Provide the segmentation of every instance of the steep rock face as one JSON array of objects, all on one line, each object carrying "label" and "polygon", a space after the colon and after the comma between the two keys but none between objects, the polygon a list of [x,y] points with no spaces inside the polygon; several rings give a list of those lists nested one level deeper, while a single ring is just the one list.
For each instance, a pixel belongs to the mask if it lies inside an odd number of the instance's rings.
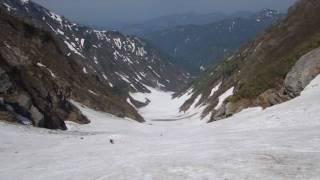
[{"label": "steep rock face", "polygon": [[320,73],[320,48],[318,48],[314,50],[301,57],[286,77],[284,84],[285,84],[285,90],[287,94],[291,97],[295,97],[299,95],[300,95],[301,92],[310,82],[312,80]]},{"label": "steep rock face", "polygon": [[185,74],[171,63],[167,57],[160,52],[144,42],[143,40],[136,37],[126,36],[114,31],[100,31],[73,23],[69,21],[65,18],[59,15],[54,13],[43,7],[30,1],[10,0],[0,0],[0,7],[12,15],[22,18],[29,23],[46,30],[52,33],[52,34],[59,44],[59,46],[63,53],[77,62],[83,68],[83,73],[89,76],[94,76],[100,80],[105,85],[113,88],[121,94],[127,95],[128,91],[135,92],[149,92],[145,85],[153,87],[159,87],[168,90],[174,90],[178,89],[186,84],[186,78],[187,74]]},{"label": "steep rock face", "polygon": [[68,120],[80,123],[89,123],[88,119],[82,115],[78,109],[69,102],[70,98],[96,109],[111,113],[118,116],[131,118],[140,121],[144,121],[134,108],[127,104],[124,98],[115,94],[111,88],[102,84],[96,77],[84,75],[82,67],[71,58],[64,55],[57,42],[49,33],[39,29],[12,16],[0,9],[0,82],[0,108],[1,120],[17,121],[26,124],[32,124],[36,126],[54,129],[66,129],[64,121]]},{"label": "steep rock face", "polygon": [[[236,53],[218,65],[208,70],[193,86],[193,96],[181,108],[181,110],[187,110],[196,97],[203,95],[199,103],[207,106],[205,110],[206,115],[211,115],[211,120],[217,120],[234,114],[248,107],[257,106],[268,107],[280,103],[289,99],[298,94],[301,90],[301,82],[308,83],[318,72],[314,55],[318,50],[312,51],[320,46],[320,4],[315,0],[300,0],[294,6],[290,8],[288,15],[283,21],[269,29],[266,33],[260,36],[248,45],[242,48]],[[233,87],[233,92],[222,98],[220,97]],[[221,84],[218,89],[212,94],[210,93],[220,82]],[[292,68],[297,64],[296,68]],[[222,103],[222,106],[217,105]],[[299,63],[300,58],[302,59]]]},{"label": "steep rock face", "polygon": [[[41,50],[34,47],[46,41],[40,37],[34,37],[34,35],[28,34],[31,29],[28,25],[20,23],[6,16],[0,11],[1,17],[1,31],[0,36],[1,40],[0,55],[1,93],[0,91],[1,99],[1,111],[11,117],[11,121],[15,120],[24,124],[33,124],[36,126],[54,129],[66,129],[64,122],[66,120],[72,120],[67,117],[71,114],[75,114],[73,121],[80,123],[89,123],[89,121],[73,106],[67,101],[70,91],[62,87],[58,87],[46,73],[47,72],[42,72],[37,68],[33,59],[39,55],[34,51]],[[33,33],[39,33],[44,36],[46,35],[33,29]],[[29,42],[30,48],[22,47]],[[29,50],[33,50],[30,54],[25,52]],[[37,41],[36,43],[31,41]]]}]

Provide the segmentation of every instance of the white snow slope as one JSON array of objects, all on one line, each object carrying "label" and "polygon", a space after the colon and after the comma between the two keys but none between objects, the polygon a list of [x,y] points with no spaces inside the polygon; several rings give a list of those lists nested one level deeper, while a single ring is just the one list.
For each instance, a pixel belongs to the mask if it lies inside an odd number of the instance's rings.
[{"label": "white snow slope", "polygon": [[[201,105],[196,106],[198,101],[201,97],[201,95],[198,97],[187,112],[179,112],[179,107],[181,107],[185,101],[189,99],[192,95],[192,89],[179,98],[172,99],[173,92],[167,92],[161,91],[151,87],[146,86],[152,93],[138,93],[130,94],[133,98],[139,101],[143,102],[148,98],[151,102],[145,107],[139,109],[139,113],[143,115],[143,117],[147,120],[150,125],[150,123],[165,124],[169,125],[178,124],[186,124],[190,125],[190,123],[195,124],[202,124],[210,119],[199,120],[202,113],[205,107]],[[172,123],[167,123],[168,121],[172,121]]]},{"label": "white snow slope", "polygon": [[[152,121],[142,124],[129,120],[121,119],[83,107],[81,109],[93,122],[88,125],[80,125],[68,123],[70,130],[66,131],[54,131],[4,123],[0,123],[0,179],[7,180],[67,179],[86,180],[90,179],[99,180],[120,180],[124,179],[135,180],[184,180],[188,179],[221,180],[254,180],[258,179],[275,180],[320,180],[320,75],[306,89],[300,97],[279,105],[263,110],[256,108],[246,110],[230,118],[209,124],[201,123],[192,123],[200,121],[195,116],[186,121],[182,120],[172,121]],[[164,111],[165,107],[170,108],[171,99],[163,97],[162,107],[159,108],[160,112],[171,112],[168,110]],[[162,115],[155,109],[140,110],[151,117],[152,112],[158,116]],[[109,144],[109,137],[114,138],[115,144]]]}]

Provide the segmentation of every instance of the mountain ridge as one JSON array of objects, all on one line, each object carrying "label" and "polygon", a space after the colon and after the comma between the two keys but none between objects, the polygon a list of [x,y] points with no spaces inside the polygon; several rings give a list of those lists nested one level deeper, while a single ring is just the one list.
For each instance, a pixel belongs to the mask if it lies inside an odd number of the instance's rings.
[{"label": "mountain ridge", "polygon": [[[301,87],[294,88],[298,92],[291,92],[292,88],[287,88],[294,82],[301,84],[305,84],[319,73],[317,69],[318,65],[314,69],[307,65],[311,61],[309,53],[316,54],[311,52],[320,46],[319,24],[320,14],[317,12],[320,7],[314,0],[302,0],[297,2],[294,6],[290,8],[288,15],[283,21],[269,29],[255,40],[246,46],[242,47],[238,52],[226,59],[221,63],[212,67],[199,79],[194,84],[192,88],[193,93],[191,98],[181,107],[181,111],[187,111],[194,102],[199,106],[206,105],[206,109],[203,112],[203,117],[207,116],[211,116],[211,121],[217,120],[231,116],[248,107],[260,106],[264,108],[275,105],[294,98],[291,94],[297,95],[301,91]],[[294,76],[293,80],[289,81],[286,78],[294,68],[298,70],[298,74],[302,73],[306,77]],[[299,64],[308,68],[295,67]],[[304,57],[309,57],[306,62]],[[200,101],[196,101],[198,96]]]},{"label": "mountain ridge", "polygon": [[[9,0],[1,0],[0,4],[3,26],[2,43],[1,52],[3,64],[3,74],[5,82],[11,85],[9,89],[17,89],[12,92],[5,88],[1,97],[5,97],[2,102],[2,109],[7,116],[12,116],[19,121],[19,117],[26,122],[37,126],[55,129],[66,129],[64,121],[70,119],[76,122],[82,121],[89,123],[69,101],[71,99],[81,103],[89,107],[121,117],[128,117],[143,123],[143,118],[136,110],[136,105],[144,105],[148,102],[140,102],[130,97],[129,92],[149,92],[147,86],[160,88],[164,90],[174,90],[185,84],[188,75],[176,67],[157,50],[140,39],[132,36],[125,36],[115,31],[99,31],[72,23],[66,19],[31,1]],[[13,70],[26,75],[14,78]],[[30,116],[36,111],[37,117]],[[26,46],[24,42],[29,42],[30,46]],[[49,53],[49,47],[53,49]],[[39,74],[32,73],[33,70]],[[64,109],[61,107],[69,107]]]},{"label": "mountain ridge", "polygon": [[192,73],[198,74],[204,70],[209,66],[218,62],[236,51],[239,47],[253,39],[267,28],[283,17],[283,14],[275,10],[268,9],[264,9],[247,17],[227,17],[215,22],[203,25],[189,25],[172,27],[167,29],[156,31],[150,31],[141,35],[145,39],[166,53],[172,56],[175,61],[175,63],[181,65]]},{"label": "mountain ridge", "polygon": [[[38,27],[40,27],[54,33],[66,55],[72,56],[79,62],[87,65],[86,70],[94,74],[95,71],[100,72],[95,74],[103,81],[108,81],[115,85],[118,82],[127,83],[124,77],[119,75],[127,72],[121,72],[110,74],[111,78],[107,72],[114,72],[118,70],[110,70],[109,67],[125,67],[125,71],[132,71],[127,73],[136,78],[136,79],[130,79],[135,87],[140,90],[146,90],[141,83],[136,80],[145,78],[133,71],[139,71],[139,73],[145,73],[149,75],[151,81],[146,80],[145,84],[152,86],[156,86],[158,81],[164,85],[171,86],[171,91],[174,85],[168,83],[167,79],[157,77],[160,75],[165,77],[171,75],[169,78],[173,80],[177,80],[176,75],[172,75],[169,71],[163,73],[164,68],[151,69],[145,68],[149,66],[160,66],[160,62],[168,69],[173,68],[171,63],[166,59],[160,59],[162,58],[159,52],[155,51],[152,47],[136,37],[125,36],[118,32],[114,31],[102,31],[93,29],[73,23],[45,8],[30,1],[26,2],[22,2],[18,0],[11,1],[7,0],[0,0],[8,6],[12,6],[15,10],[9,12],[26,20]],[[148,47],[151,55],[149,55],[145,52]],[[143,63],[146,65],[139,68],[139,63]],[[99,64],[99,59],[103,59],[103,64]],[[88,59],[90,62],[83,62],[82,59]],[[136,90],[131,85],[130,90]]]},{"label": "mountain ridge", "polygon": [[128,25],[124,26],[120,28],[120,31],[126,33],[126,34],[130,34],[138,36],[142,36],[144,34],[157,31],[175,27],[177,26],[190,25],[202,25],[213,22],[221,20],[229,16],[227,15],[222,13],[216,12],[205,14],[201,14],[193,12],[189,12],[187,13],[175,14],[158,17],[153,18],[142,22]]}]

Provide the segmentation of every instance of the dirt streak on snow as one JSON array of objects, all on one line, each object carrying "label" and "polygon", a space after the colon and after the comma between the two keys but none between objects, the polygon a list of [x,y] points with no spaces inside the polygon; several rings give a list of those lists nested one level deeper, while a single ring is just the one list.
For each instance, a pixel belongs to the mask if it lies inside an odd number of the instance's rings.
[{"label": "dirt streak on snow", "polygon": [[[319,75],[305,90],[300,97],[282,104],[263,110],[259,108],[248,109],[230,118],[210,124],[200,123],[197,115],[185,120],[161,122],[151,120],[156,117],[171,118],[178,103],[171,99],[170,93],[153,91],[152,99],[162,98],[160,107],[153,109],[157,104],[151,104],[143,109],[141,113],[150,119],[144,124],[140,124],[128,119],[122,119],[103,113],[94,111],[74,102],[93,123],[86,125],[80,125],[68,122],[69,131],[55,131],[11,124],[0,122],[0,179],[31,179],[96,179],[117,180],[125,179],[168,180],[203,179],[254,180],[258,179],[277,180],[302,180],[308,179],[318,180],[320,176],[320,79]],[[108,143],[110,138],[114,139],[115,144]]]}]

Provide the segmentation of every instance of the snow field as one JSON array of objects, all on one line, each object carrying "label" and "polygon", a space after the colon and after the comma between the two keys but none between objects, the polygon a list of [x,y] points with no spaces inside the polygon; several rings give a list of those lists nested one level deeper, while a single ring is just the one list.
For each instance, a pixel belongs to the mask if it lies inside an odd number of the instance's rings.
[{"label": "snow field", "polygon": [[[41,179],[72,179],[119,180],[123,179],[138,180],[183,180],[187,179],[204,180],[218,179],[237,180],[253,180],[257,179],[272,180],[318,180],[320,176],[320,78],[319,75],[305,90],[300,97],[279,105],[263,110],[259,108],[253,108],[245,110],[233,117],[209,124],[200,121],[196,116],[175,120],[177,114],[176,110],[180,100],[171,100],[171,93],[168,93],[152,90],[152,95],[147,95],[151,101],[150,105],[139,110],[147,118],[147,123],[141,124],[129,119],[120,119],[105,113],[94,111],[73,101],[92,122],[88,125],[80,125],[68,122],[69,131],[55,131],[11,124],[0,122],[0,179],[28,179],[32,180]],[[111,145],[108,140],[114,138],[115,144]],[[141,94],[136,94],[135,98],[143,98]],[[171,121],[153,121],[159,119]]]}]

